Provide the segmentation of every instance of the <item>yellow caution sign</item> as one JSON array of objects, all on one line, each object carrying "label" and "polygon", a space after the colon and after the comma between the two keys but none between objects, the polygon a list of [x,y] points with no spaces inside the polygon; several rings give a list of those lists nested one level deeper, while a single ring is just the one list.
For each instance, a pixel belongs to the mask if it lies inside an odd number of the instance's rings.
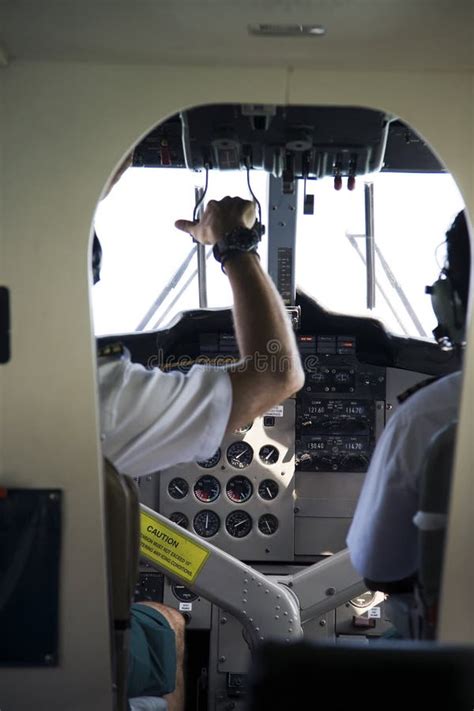
[{"label": "yellow caution sign", "polygon": [[140,551],[144,557],[160,565],[177,576],[189,583],[193,583],[197,577],[209,555],[209,551],[184,535],[177,532],[162,522],[141,510],[140,519]]}]

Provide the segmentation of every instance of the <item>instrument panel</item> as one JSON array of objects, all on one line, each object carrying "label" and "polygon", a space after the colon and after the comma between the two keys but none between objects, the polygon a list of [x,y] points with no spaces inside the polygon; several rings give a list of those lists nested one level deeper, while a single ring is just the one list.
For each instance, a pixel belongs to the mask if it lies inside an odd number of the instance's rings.
[{"label": "instrument panel", "polygon": [[[320,509],[324,499],[326,511],[331,511],[331,501],[341,486],[340,475],[350,476],[353,484],[346,488],[352,491],[361,485],[361,476],[367,469],[376,441],[384,426],[385,410],[386,368],[359,363],[356,352],[356,340],[353,336],[325,335],[298,335],[298,342],[306,377],[304,387],[297,395],[225,437],[218,450],[208,460],[174,466],[162,472],[159,479],[159,512],[244,561],[294,561],[298,551],[295,536],[309,507]],[[201,334],[201,353],[211,360],[215,357],[235,357],[237,353],[235,338],[228,334]],[[332,526],[333,515],[314,518],[317,526]],[[351,514],[344,513],[343,521],[349,523]],[[319,552],[318,540],[313,540],[314,550]],[[304,477],[304,487],[298,486],[300,477]],[[357,497],[351,494],[354,506]]]},{"label": "instrument panel", "polygon": [[295,399],[290,399],[263,416],[225,437],[220,447],[208,460],[174,466],[162,472],[160,476],[160,512],[179,524],[214,543],[229,553],[247,561],[291,561],[294,555],[295,464],[294,438],[295,424]]},{"label": "instrument panel", "polygon": [[386,371],[384,367],[363,365],[357,359],[355,338],[348,336],[302,336],[299,338],[306,375],[304,388],[297,394],[296,441],[296,469],[302,471],[323,471],[366,472],[377,440],[384,426],[385,410]]}]

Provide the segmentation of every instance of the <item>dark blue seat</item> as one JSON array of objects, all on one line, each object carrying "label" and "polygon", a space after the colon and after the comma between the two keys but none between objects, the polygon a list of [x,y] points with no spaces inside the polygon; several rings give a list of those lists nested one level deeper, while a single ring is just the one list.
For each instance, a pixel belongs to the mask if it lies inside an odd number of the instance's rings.
[{"label": "dark blue seat", "polygon": [[443,646],[427,641],[378,641],[363,647],[339,644],[300,642],[290,644],[275,641],[264,643],[255,651],[249,671],[247,711],[282,711],[306,709],[338,711],[366,711],[371,708],[379,708],[385,711],[472,711],[474,704],[474,649],[468,646]]}]

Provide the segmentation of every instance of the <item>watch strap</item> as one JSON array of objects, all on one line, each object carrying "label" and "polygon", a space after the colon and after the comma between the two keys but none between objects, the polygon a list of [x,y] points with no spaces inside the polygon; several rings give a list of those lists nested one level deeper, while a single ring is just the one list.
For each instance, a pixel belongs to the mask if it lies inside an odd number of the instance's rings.
[{"label": "watch strap", "polygon": [[261,232],[254,227],[250,228],[239,227],[223,235],[222,239],[217,242],[213,247],[213,253],[216,260],[223,266],[227,260],[240,253],[257,253],[258,244],[261,238]]}]

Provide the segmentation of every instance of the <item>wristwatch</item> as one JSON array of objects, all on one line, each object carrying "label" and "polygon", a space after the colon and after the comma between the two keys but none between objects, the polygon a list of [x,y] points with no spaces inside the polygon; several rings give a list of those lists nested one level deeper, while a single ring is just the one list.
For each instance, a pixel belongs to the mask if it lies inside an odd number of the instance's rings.
[{"label": "wristwatch", "polygon": [[227,233],[217,242],[213,245],[213,253],[216,260],[221,263],[221,267],[231,258],[237,254],[245,252],[257,254],[257,250],[258,244],[261,238],[259,230],[254,227],[250,229],[243,227],[238,227]]}]

